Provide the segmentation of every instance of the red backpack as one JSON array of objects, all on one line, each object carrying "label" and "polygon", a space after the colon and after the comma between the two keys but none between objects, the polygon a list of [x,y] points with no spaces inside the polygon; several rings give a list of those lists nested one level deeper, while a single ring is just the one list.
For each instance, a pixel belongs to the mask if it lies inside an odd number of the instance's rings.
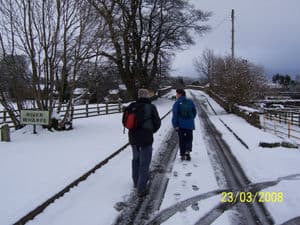
[{"label": "red backpack", "polygon": [[124,110],[122,121],[124,127],[130,130],[132,129],[136,129],[142,127],[144,120],[144,104],[131,103],[128,107],[127,106]]}]

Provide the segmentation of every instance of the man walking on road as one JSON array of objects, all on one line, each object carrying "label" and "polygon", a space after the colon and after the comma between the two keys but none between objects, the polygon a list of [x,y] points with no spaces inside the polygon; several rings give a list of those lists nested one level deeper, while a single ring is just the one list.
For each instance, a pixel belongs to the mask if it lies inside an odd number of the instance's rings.
[{"label": "man walking on road", "polygon": [[[129,142],[132,147],[133,156],[132,161],[132,177],[135,189],[137,187],[137,193],[139,197],[144,197],[147,193],[147,184],[149,177],[149,169],[152,156],[152,151],[153,135],[160,127],[161,121],[156,108],[151,102],[149,98],[149,93],[147,89],[138,89],[138,100],[132,103],[124,110],[123,119],[123,125],[129,129],[128,136],[129,134]],[[132,127],[128,128],[129,127],[131,122]],[[135,121],[132,124],[131,121]]]},{"label": "man walking on road", "polygon": [[182,89],[177,89],[176,92],[176,102],[174,103],[172,111],[173,111],[172,122],[173,127],[175,128],[178,133],[179,139],[179,143],[181,160],[186,160],[190,161],[191,159],[190,152],[192,151],[193,131],[195,128],[194,120],[196,116],[197,112],[196,113],[196,108],[192,100],[186,98],[186,94],[184,90]]}]

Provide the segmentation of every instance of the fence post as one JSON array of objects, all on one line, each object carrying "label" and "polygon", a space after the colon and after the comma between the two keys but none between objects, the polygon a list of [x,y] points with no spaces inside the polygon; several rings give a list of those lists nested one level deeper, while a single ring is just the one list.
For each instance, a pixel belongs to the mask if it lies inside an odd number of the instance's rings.
[{"label": "fence post", "polygon": [[121,101],[117,102],[120,104],[118,104],[119,110],[120,113],[121,111]]},{"label": "fence post", "polygon": [[88,100],[85,101],[86,105],[86,117],[89,117],[88,108]]},{"label": "fence post", "polygon": [[276,119],[272,120],[274,121],[274,133],[276,136]]},{"label": "fence post", "polygon": [[282,117],[282,115],[279,111],[279,123],[281,123]]},{"label": "fence post", "polygon": [[266,121],[265,114],[263,114],[263,123],[264,131],[266,131]]},{"label": "fence post", "polygon": [[99,116],[100,113],[99,104],[97,102],[97,112]]},{"label": "fence post", "polygon": [[6,122],[6,111],[3,111],[3,122]]},{"label": "fence post", "polygon": [[73,120],[74,114],[74,105],[72,103],[71,110],[71,120]]},{"label": "fence post", "polygon": [[1,129],[1,141],[10,142],[10,129],[8,124],[3,125],[0,129]]},{"label": "fence post", "polygon": [[70,113],[71,122],[73,120],[74,112],[74,99],[72,99],[71,102],[71,115]]},{"label": "fence post", "polygon": [[288,138],[290,138],[291,134],[291,121],[289,119],[288,124]]},{"label": "fence post", "polygon": [[108,103],[106,103],[106,114],[108,114]]}]

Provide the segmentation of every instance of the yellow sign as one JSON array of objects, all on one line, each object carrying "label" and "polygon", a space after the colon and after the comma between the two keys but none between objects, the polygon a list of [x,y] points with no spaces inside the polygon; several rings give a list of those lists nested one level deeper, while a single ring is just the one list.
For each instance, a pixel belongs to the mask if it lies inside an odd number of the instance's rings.
[{"label": "yellow sign", "polygon": [[28,110],[27,110],[21,110],[21,124],[28,125],[48,125],[49,123],[49,111]]}]

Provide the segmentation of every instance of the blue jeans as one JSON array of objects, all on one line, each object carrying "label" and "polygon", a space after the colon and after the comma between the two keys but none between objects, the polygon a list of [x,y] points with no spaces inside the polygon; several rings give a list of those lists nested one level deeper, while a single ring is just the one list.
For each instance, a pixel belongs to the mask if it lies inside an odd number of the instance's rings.
[{"label": "blue jeans", "polygon": [[133,158],[132,161],[132,177],[134,184],[135,187],[137,187],[138,192],[142,192],[146,191],[146,187],[149,177],[149,169],[152,156],[152,145],[146,146],[140,146],[132,145]]},{"label": "blue jeans", "polygon": [[192,150],[193,132],[193,130],[187,129],[185,129],[179,128],[178,133],[179,139],[180,155],[183,156],[187,151],[191,152]]}]

